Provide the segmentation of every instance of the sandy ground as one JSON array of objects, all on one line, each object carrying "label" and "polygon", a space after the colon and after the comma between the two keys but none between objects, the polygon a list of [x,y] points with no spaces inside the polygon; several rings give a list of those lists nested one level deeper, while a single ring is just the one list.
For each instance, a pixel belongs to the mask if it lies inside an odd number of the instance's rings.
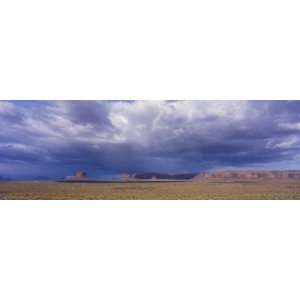
[{"label": "sandy ground", "polygon": [[300,180],[288,181],[259,181],[237,182],[189,182],[143,183],[72,183],[50,182],[0,182],[0,199],[99,199],[189,199],[284,199],[300,199]]}]

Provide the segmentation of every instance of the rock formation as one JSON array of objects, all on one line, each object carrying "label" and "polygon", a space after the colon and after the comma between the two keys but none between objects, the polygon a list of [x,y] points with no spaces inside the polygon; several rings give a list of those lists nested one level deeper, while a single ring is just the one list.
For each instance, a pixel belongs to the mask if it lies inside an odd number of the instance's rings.
[{"label": "rock formation", "polygon": [[77,171],[75,175],[73,176],[66,176],[65,180],[72,181],[84,181],[89,180],[88,176],[87,176],[86,172],[82,171]]}]

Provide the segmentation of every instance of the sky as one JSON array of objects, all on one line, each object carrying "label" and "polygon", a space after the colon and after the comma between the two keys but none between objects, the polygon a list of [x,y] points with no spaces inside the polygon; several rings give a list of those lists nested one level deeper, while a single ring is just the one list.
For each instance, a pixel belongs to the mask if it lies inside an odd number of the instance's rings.
[{"label": "sky", "polygon": [[300,170],[300,101],[87,101],[38,101],[0,101],[0,176],[18,179],[29,179],[38,176],[47,176],[51,178],[60,178],[73,174],[77,170],[85,170],[91,178],[112,178],[125,173],[154,172],[173,173],[191,173],[212,170],[242,169],[277,170]]}]

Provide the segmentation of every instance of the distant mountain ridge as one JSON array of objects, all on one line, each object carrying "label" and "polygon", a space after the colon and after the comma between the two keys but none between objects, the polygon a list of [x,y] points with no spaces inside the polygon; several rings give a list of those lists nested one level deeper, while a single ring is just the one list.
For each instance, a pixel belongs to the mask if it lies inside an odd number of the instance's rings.
[{"label": "distant mountain ridge", "polygon": [[47,176],[37,176],[36,175],[35,180],[40,181],[47,181],[51,179]]},{"label": "distant mountain ridge", "polygon": [[123,175],[122,178],[124,180],[187,180],[191,179],[197,175],[198,173],[177,174],[158,173],[154,172],[149,172],[151,173],[143,173],[127,174]]},{"label": "distant mountain ridge", "polygon": [[0,176],[0,181],[9,181],[12,179],[8,178],[5,178],[7,177]]}]

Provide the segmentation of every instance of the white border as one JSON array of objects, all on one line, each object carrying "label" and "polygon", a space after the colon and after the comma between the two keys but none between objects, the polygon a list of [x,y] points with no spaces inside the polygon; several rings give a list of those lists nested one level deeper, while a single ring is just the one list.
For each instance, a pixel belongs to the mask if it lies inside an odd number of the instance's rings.
[{"label": "white border", "polygon": [[[300,53],[298,30],[300,26],[298,1],[289,0],[283,1],[260,0],[244,1],[169,1],[114,0],[110,1],[77,1],[65,0],[37,1],[5,0],[0,2],[1,45],[0,50],[0,100],[25,99],[146,99],[150,100],[245,99],[300,99],[299,81]],[[299,244],[300,210],[298,201],[207,201],[156,201],[152,202],[140,201],[109,202],[99,201],[2,201],[0,205],[0,298],[8,300],[76,299],[228,299],[232,300],[249,299],[299,299]]]},{"label": "white border", "polygon": [[248,100],[257,99],[300,99],[299,82],[300,56],[300,43],[298,38],[300,23],[298,15],[299,3],[293,0],[281,1],[262,0],[240,1],[233,0],[191,1],[154,0],[150,2],[137,0],[89,1],[54,0],[50,1],[22,0],[3,0],[0,5],[1,46],[0,51],[0,99],[118,99],[177,100],[218,99]]},{"label": "white border", "polygon": [[298,276],[300,264],[299,254],[300,246],[298,237],[300,222],[299,215],[300,201],[294,201],[39,201],[2,201],[0,205],[0,261],[1,299],[63,300],[68,299],[129,299],[133,300],[146,299],[229,299],[233,300],[248,299],[299,299],[300,293]]}]

